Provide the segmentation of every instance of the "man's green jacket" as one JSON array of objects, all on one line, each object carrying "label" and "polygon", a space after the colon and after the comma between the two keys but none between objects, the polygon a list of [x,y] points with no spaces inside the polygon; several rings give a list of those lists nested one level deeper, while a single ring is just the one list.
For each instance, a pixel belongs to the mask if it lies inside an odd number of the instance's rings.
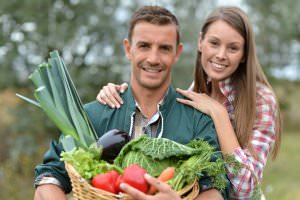
[{"label": "man's green jacket", "polygon": [[[189,106],[180,103],[176,101],[176,98],[184,98],[171,87],[170,86],[163,102],[159,107],[159,112],[162,119],[158,129],[158,137],[167,138],[182,144],[186,144],[193,139],[202,139],[206,141],[215,148],[216,151],[220,151],[220,147],[218,141],[216,131],[212,119],[205,114]],[[114,129],[122,130],[128,133],[131,133],[134,125],[134,116],[136,109],[136,104],[132,94],[131,87],[129,87],[128,90],[121,95],[125,103],[118,109],[112,109],[95,101],[88,103],[84,107],[95,130],[99,137],[108,131]],[[46,174],[54,177],[58,179],[62,185],[65,192],[67,193],[71,191],[71,186],[69,178],[62,161],[60,161],[60,154],[62,150],[62,145],[53,141],[50,145],[50,149],[45,154],[42,164],[36,166],[35,171],[36,177],[42,174]],[[207,176],[200,178],[200,184],[203,189],[211,187],[211,180]],[[227,199],[228,195],[228,187],[223,193],[224,199]],[[221,157],[221,153],[216,156],[217,157]]]}]

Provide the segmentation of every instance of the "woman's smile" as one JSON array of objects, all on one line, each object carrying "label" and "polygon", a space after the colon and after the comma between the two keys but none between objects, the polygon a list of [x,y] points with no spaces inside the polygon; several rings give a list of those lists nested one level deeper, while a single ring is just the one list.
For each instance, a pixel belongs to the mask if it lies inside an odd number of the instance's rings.
[{"label": "woman's smile", "polygon": [[211,61],[210,60],[211,65],[217,70],[221,70],[225,69],[228,65],[218,63]]}]

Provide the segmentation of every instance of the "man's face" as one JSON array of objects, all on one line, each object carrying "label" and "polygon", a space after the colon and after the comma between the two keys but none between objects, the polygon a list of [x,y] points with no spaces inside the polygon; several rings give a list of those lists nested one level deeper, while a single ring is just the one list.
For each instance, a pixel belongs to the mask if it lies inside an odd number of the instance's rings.
[{"label": "man's face", "polygon": [[182,50],[182,44],[176,45],[176,41],[177,35],[176,30],[176,26],[172,24],[160,26],[145,22],[139,22],[134,26],[132,37],[130,43],[126,38],[124,41],[124,45],[127,58],[131,61],[132,67],[131,83],[133,87],[139,87],[144,89],[153,90],[160,88],[165,88],[169,86],[171,79],[171,70],[172,66],[177,60]]}]

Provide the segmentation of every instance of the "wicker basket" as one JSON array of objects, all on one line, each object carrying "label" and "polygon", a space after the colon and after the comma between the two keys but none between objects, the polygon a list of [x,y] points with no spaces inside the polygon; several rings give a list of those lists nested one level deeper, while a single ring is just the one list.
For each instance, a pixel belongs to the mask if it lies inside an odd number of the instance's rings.
[{"label": "wicker basket", "polygon": [[[73,167],[73,166],[68,163],[65,162],[65,166],[69,176],[70,177],[73,190],[73,196],[75,200],[119,200],[133,200],[133,198],[128,195],[123,193],[115,194],[96,188],[91,186],[85,179],[81,177],[78,173]],[[196,198],[199,192],[199,186],[197,181],[195,179],[195,182],[179,191],[178,192],[179,195],[185,200],[192,200]]]}]

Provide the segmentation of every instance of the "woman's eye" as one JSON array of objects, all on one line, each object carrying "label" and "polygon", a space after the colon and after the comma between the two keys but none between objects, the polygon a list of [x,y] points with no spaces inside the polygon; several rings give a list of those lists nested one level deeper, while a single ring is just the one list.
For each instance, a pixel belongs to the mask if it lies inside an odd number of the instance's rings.
[{"label": "woman's eye", "polygon": [[210,44],[213,46],[217,46],[219,44],[215,41],[210,41]]},{"label": "woman's eye", "polygon": [[237,47],[229,47],[229,49],[231,52],[235,52],[239,50],[239,48]]}]

